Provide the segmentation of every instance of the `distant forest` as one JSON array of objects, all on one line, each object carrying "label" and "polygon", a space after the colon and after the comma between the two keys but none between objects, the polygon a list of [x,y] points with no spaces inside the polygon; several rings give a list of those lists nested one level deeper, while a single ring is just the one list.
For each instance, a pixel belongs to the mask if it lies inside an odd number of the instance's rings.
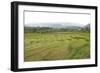
[{"label": "distant forest", "polygon": [[74,32],[78,31],[85,32],[90,32],[90,24],[88,24],[83,27],[74,26],[70,26],[62,28],[58,28],[46,27],[30,27],[24,26],[24,32],[36,32],[40,33],[53,32],[65,32],[70,31]]}]

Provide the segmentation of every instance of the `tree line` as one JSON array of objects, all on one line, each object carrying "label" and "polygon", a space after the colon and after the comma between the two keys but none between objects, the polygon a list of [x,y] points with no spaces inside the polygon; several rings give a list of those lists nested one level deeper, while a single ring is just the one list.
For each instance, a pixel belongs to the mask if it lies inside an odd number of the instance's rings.
[{"label": "tree line", "polygon": [[40,33],[53,32],[65,32],[70,31],[74,32],[78,31],[83,32],[89,32],[90,30],[91,29],[87,27],[83,28],[78,27],[76,28],[72,27],[74,28],[56,28],[44,27],[24,27],[24,32],[36,32]]}]

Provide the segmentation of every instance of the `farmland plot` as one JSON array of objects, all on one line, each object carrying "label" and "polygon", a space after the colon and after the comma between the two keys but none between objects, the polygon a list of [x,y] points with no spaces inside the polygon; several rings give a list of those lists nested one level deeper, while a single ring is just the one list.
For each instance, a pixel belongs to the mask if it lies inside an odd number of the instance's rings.
[{"label": "farmland plot", "polygon": [[35,32],[31,33],[33,32],[28,33],[30,32],[25,32],[24,35],[24,61],[45,61],[50,60],[48,61],[53,60],[66,60],[81,59],[85,59],[90,58],[90,36],[89,34],[91,33],[87,32],[55,32],[41,33]]}]

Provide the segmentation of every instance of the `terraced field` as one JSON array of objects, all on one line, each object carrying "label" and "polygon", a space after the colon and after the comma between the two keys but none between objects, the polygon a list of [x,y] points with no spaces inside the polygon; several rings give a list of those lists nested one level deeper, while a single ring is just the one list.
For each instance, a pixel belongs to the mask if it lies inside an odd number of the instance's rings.
[{"label": "terraced field", "polygon": [[89,32],[56,32],[50,33],[51,32],[47,33],[25,33],[24,36],[24,61],[40,61],[55,60],[62,60],[77,59],[83,59],[90,58],[90,37]]}]

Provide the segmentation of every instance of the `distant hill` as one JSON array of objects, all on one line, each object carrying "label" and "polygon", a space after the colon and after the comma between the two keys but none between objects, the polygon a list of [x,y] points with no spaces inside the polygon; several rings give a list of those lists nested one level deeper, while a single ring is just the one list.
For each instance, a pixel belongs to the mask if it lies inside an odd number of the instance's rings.
[{"label": "distant hill", "polygon": [[86,28],[90,29],[90,24],[88,24],[83,27]]},{"label": "distant hill", "polygon": [[24,26],[27,27],[44,27],[57,28],[77,28],[85,26],[84,25],[76,23],[39,23],[35,24],[28,24]]},{"label": "distant hill", "polygon": [[60,32],[73,31],[90,31],[90,24],[84,25],[72,23],[58,23],[60,24],[54,23],[44,23],[40,24],[35,24],[29,25],[25,26],[27,25],[24,26],[25,32]]}]

